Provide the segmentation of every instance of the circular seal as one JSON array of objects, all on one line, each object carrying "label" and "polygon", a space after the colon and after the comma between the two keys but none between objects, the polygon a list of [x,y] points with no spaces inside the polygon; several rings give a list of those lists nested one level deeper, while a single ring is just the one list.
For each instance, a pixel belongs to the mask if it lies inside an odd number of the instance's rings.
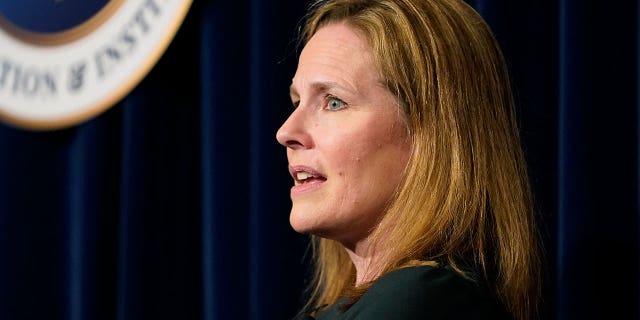
[{"label": "circular seal", "polygon": [[0,119],[16,126],[37,130],[57,129],[77,124],[101,113],[121,99],[143,78],[158,60],[169,44],[183,20],[193,0],[22,0],[18,1],[0,1],[0,86]]}]

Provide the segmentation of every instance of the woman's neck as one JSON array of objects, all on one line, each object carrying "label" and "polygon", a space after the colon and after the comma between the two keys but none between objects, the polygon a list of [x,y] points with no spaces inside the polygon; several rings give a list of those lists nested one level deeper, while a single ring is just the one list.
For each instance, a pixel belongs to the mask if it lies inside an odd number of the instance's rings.
[{"label": "woman's neck", "polygon": [[380,260],[379,262],[380,255],[374,247],[370,238],[363,239],[365,240],[360,241],[354,245],[344,247],[356,269],[356,287],[368,282],[374,281],[382,272]]}]

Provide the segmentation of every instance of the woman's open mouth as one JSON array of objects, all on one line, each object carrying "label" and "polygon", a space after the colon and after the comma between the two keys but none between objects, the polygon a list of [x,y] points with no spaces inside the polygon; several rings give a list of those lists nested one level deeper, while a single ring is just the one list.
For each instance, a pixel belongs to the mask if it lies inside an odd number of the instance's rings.
[{"label": "woman's open mouth", "polygon": [[305,166],[290,166],[289,169],[290,173],[294,180],[294,185],[291,189],[291,195],[299,194],[313,190],[319,187],[323,183],[328,179],[325,176],[313,169]]}]

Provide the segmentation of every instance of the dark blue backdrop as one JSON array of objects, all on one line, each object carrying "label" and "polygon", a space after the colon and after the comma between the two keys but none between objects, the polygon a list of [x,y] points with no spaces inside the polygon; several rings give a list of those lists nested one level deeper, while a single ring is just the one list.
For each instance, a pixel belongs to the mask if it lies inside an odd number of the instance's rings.
[{"label": "dark blue backdrop", "polygon": [[[289,185],[284,148],[275,143],[274,133],[290,111],[287,89],[296,64],[295,29],[305,9],[305,1],[270,0],[220,1],[196,0],[175,40],[149,75],[121,102],[97,118],[73,128],[49,132],[30,132],[0,124],[0,319],[290,319],[300,306],[306,273],[306,237],[294,233],[288,225]],[[547,261],[544,319],[637,319],[639,315],[638,122],[638,1],[619,1],[614,5],[592,0],[546,0],[527,3],[508,0],[469,0],[489,22],[505,52],[515,85],[523,138],[536,198]]]}]

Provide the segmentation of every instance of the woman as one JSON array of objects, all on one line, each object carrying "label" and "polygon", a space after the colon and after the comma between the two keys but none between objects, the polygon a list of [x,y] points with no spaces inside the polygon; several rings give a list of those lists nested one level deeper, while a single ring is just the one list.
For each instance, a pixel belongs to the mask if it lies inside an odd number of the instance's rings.
[{"label": "woman", "polygon": [[278,142],[287,147],[290,173],[294,179],[290,223],[296,231],[313,235],[315,270],[310,299],[303,313],[321,319],[499,319],[504,318],[527,319],[535,317],[539,292],[539,252],[530,192],[515,120],[513,102],[504,61],[490,30],[476,12],[461,0],[328,0],[312,5],[303,34],[304,45],[290,90],[295,109],[277,133]]}]

